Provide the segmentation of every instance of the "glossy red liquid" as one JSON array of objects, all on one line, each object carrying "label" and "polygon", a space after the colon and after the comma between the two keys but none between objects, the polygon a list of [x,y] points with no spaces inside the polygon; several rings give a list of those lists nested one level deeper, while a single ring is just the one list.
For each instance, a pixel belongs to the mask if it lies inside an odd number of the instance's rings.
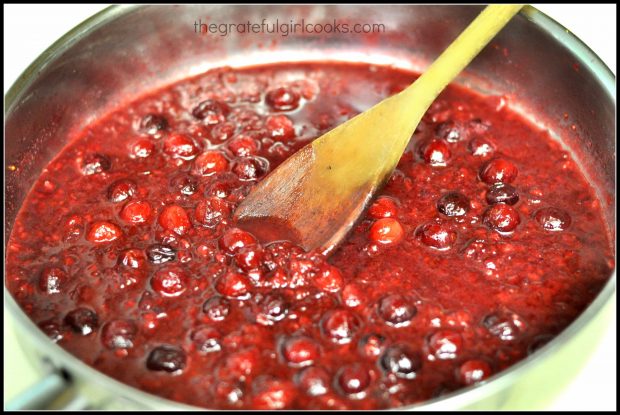
[{"label": "glossy red liquid", "polygon": [[263,246],[252,235],[235,229],[230,219],[235,208],[258,180],[306,143],[413,81],[415,74],[388,68],[346,64],[286,64],[235,70],[223,68],[157,91],[113,112],[87,128],[48,165],[25,202],[13,229],[7,255],[7,285],[23,309],[54,341],[93,367],[134,387],[189,404],[215,408],[387,408],[423,401],[486,379],[523,358],[564,329],[599,293],[615,265],[596,196],[571,158],[551,137],[508,109],[495,97],[483,97],[451,85],[429,110],[389,182],[345,242],[329,260],[282,242]]}]

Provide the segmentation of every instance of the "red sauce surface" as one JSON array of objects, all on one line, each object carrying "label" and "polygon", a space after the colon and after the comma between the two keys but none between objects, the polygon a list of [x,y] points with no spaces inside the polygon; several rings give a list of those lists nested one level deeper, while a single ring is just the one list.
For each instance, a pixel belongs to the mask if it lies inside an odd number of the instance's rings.
[{"label": "red sauce surface", "polygon": [[8,247],[6,283],[20,305],[50,338],[91,366],[130,385],[180,402],[214,408],[387,408],[423,401],[484,380],[523,358],[559,333],[592,301],[610,275],[615,263],[596,197],[569,154],[547,134],[508,109],[498,97],[484,97],[451,85],[428,111],[389,182],[344,243],[329,259],[282,242],[263,245],[231,223],[231,213],[258,180],[306,143],[415,80],[415,74],[389,68],[346,64],[284,64],[235,70],[218,69],[149,94],[91,124],[48,165],[27,198],[15,224]]}]

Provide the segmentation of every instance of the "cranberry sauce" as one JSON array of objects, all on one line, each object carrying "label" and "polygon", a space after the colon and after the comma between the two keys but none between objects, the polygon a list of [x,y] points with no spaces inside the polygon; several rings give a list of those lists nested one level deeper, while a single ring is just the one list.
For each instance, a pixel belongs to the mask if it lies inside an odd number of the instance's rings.
[{"label": "cranberry sauce", "polygon": [[327,64],[286,64],[235,70],[219,69],[152,93],[114,112],[88,127],[47,166],[22,207],[8,247],[6,284],[23,309],[50,338],[88,364],[125,383],[174,400],[212,408],[388,408],[422,401],[484,380],[530,354],[574,320],[602,288],[615,264],[595,194],[567,152],[547,134],[513,113],[496,97],[482,97],[458,87],[449,87],[427,113],[389,182],[339,250],[329,259],[284,242],[263,244],[230,222],[234,209],[260,179],[303,145],[412,82],[416,75],[383,66]]}]

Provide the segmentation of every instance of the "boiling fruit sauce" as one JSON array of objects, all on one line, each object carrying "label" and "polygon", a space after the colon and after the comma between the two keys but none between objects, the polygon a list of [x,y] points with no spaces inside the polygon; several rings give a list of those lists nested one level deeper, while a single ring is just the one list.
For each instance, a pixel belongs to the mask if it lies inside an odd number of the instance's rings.
[{"label": "boiling fruit sauce", "polygon": [[355,64],[305,63],[216,70],[145,95],[89,125],[45,168],[19,212],[8,246],[6,284],[22,308],[50,339],[95,368],[127,384],[170,399],[211,408],[338,408],[365,409],[394,407],[423,401],[485,380],[535,351],[572,322],[600,291],[615,265],[597,197],[572,158],[557,142],[512,111],[496,97],[485,97],[451,85],[428,110],[391,178],[340,248],[329,259],[284,241],[264,244],[231,223],[232,212],[257,182],[303,145],[414,81],[415,74],[391,68]]}]

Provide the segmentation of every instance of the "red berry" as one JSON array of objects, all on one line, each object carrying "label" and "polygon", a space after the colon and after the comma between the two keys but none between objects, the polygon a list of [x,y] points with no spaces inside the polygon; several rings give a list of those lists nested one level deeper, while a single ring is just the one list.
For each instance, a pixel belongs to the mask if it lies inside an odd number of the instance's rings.
[{"label": "red berry", "polygon": [[461,350],[463,343],[462,336],[457,332],[449,330],[442,330],[433,334],[428,340],[429,353],[439,359],[445,360],[446,359],[454,359]]},{"label": "red berry", "polygon": [[197,175],[206,176],[210,176],[214,174],[223,172],[227,170],[229,165],[228,159],[224,155],[222,152],[215,150],[207,150],[198,156],[194,161],[193,173]]},{"label": "red berry", "polygon": [[221,294],[229,298],[238,299],[245,299],[249,298],[251,294],[252,284],[249,278],[243,274],[230,271],[218,279],[215,285],[216,290]]},{"label": "red berry", "polygon": [[302,391],[311,396],[317,396],[325,394],[328,390],[330,386],[330,375],[323,367],[311,366],[301,370],[296,378],[296,381]]},{"label": "red berry", "polygon": [[152,211],[150,204],[146,201],[136,200],[127,203],[120,212],[120,216],[124,221],[132,223],[142,223],[146,222],[150,219]]},{"label": "red berry", "polygon": [[296,109],[299,105],[300,95],[296,92],[288,88],[281,87],[268,91],[265,99],[267,104],[275,110],[280,111],[287,111]]},{"label": "red berry", "polygon": [[486,194],[486,199],[487,203],[491,205],[493,204],[504,203],[509,205],[513,205],[517,203],[519,199],[519,195],[516,189],[512,186],[508,184],[502,183],[496,183],[489,188]]},{"label": "red berry", "polygon": [[130,151],[130,157],[135,158],[145,158],[150,156],[153,152],[155,148],[153,142],[148,139],[140,139],[133,142],[129,147]]},{"label": "red berry", "polygon": [[194,158],[198,153],[199,149],[191,138],[185,135],[181,134],[171,134],[165,139],[164,144],[164,152],[174,157],[181,158],[187,160]]},{"label": "red berry", "polygon": [[484,223],[492,229],[501,232],[511,232],[520,224],[520,218],[518,213],[514,207],[501,203],[493,205],[487,209],[484,215]]},{"label": "red berry", "polygon": [[375,242],[383,244],[395,244],[401,241],[404,235],[404,231],[398,220],[391,218],[383,218],[376,221],[370,228],[370,239]]},{"label": "red berry", "polygon": [[228,145],[229,150],[236,156],[240,157],[244,157],[254,155],[258,152],[260,144],[258,141],[249,136],[241,135],[229,142]]},{"label": "red berry", "polygon": [[98,154],[89,154],[84,156],[81,167],[83,175],[91,175],[108,171],[111,167],[111,163],[110,159],[106,155]]},{"label": "red berry", "polygon": [[202,120],[206,124],[213,125],[224,121],[226,117],[230,110],[229,106],[225,103],[220,101],[212,100],[205,100],[198,104],[192,111],[192,115],[196,118]]},{"label": "red berry", "polygon": [[214,296],[207,300],[203,305],[203,311],[211,320],[216,321],[223,321],[227,317],[230,312],[230,301],[224,297],[218,296]]},{"label": "red berry", "polygon": [[544,230],[553,232],[566,230],[570,226],[571,222],[571,217],[568,212],[557,208],[549,207],[538,210],[535,214],[535,218],[537,222],[541,225]]},{"label": "red berry", "polygon": [[164,208],[159,217],[159,224],[166,229],[174,232],[179,235],[185,234],[191,227],[191,223],[187,213],[182,207],[175,205],[171,205]]},{"label": "red berry", "polygon": [[280,348],[282,356],[288,364],[294,367],[302,367],[312,365],[316,359],[320,356],[320,349],[318,344],[314,340],[307,337],[295,336],[297,337],[291,337],[284,340]]},{"label": "red berry", "polygon": [[485,361],[479,360],[469,360],[461,365],[458,371],[458,379],[462,384],[467,385],[471,385],[479,382],[484,380],[489,377],[492,373],[491,367]]},{"label": "red berry", "polygon": [[494,159],[487,162],[481,167],[479,174],[480,179],[486,183],[490,184],[494,184],[499,182],[504,183],[510,183],[514,181],[518,174],[518,169],[513,163],[504,159],[498,159]]},{"label": "red berry", "polygon": [[390,374],[392,374],[399,378],[406,379],[413,379],[417,376],[422,364],[419,354],[413,351],[406,345],[397,344],[387,348],[380,358],[380,365],[383,370]]},{"label": "red berry", "polygon": [[358,284],[354,283],[349,283],[343,288],[341,296],[342,296],[343,304],[350,308],[354,308],[366,303],[367,297],[365,290]]},{"label": "red berry", "polygon": [[191,338],[198,351],[202,353],[209,353],[216,352],[221,350],[221,333],[217,329],[208,326],[200,328],[192,333]]},{"label": "red berry", "polygon": [[486,157],[490,155],[494,152],[494,148],[493,144],[489,141],[483,138],[479,137],[474,137],[470,142],[468,148],[470,152],[473,156],[482,157]]},{"label": "red berry", "polygon": [[238,160],[235,164],[232,170],[239,178],[239,180],[244,181],[253,181],[258,179],[264,176],[268,170],[269,166],[269,162],[265,159],[258,157],[245,157]]},{"label": "red berry", "polygon": [[139,249],[127,249],[120,254],[118,259],[118,263],[126,267],[136,269],[143,268],[146,260],[145,255],[143,251]]},{"label": "red berry", "polygon": [[213,127],[210,133],[211,140],[214,142],[223,142],[233,136],[236,131],[236,127],[235,124],[228,122],[224,122],[217,125]]},{"label": "red berry", "polygon": [[341,273],[339,269],[329,264],[325,264],[314,278],[313,283],[315,286],[323,291],[328,292],[334,293],[340,291],[344,285],[344,281]]},{"label": "red berry", "polygon": [[371,378],[369,370],[359,363],[354,363],[343,367],[339,370],[336,376],[337,384],[342,392],[347,395],[358,395],[358,397],[370,386]]},{"label": "red berry", "polygon": [[120,228],[116,225],[110,222],[100,221],[92,224],[86,238],[91,242],[96,243],[107,243],[116,240],[122,236],[122,232]]},{"label": "red berry", "polygon": [[255,388],[254,397],[252,401],[252,408],[258,410],[269,410],[284,409],[290,407],[295,398],[296,390],[293,384],[289,381],[274,379],[270,379],[268,380],[261,377],[255,380]]},{"label": "red berry", "polygon": [[376,359],[385,349],[387,342],[387,338],[380,334],[371,333],[373,334],[368,334],[361,338],[358,344],[358,350],[362,356],[371,359]]},{"label": "red berry", "polygon": [[468,198],[462,194],[458,192],[450,192],[445,194],[438,200],[437,204],[437,208],[439,212],[447,216],[452,217],[461,216],[465,215],[468,211],[470,207],[470,202]]},{"label": "red berry", "polygon": [[227,229],[220,239],[219,244],[220,248],[227,252],[231,254],[235,253],[242,248],[248,246],[252,246],[257,244],[257,240],[253,235],[238,228],[231,228]]},{"label": "red berry", "polygon": [[99,327],[99,320],[96,313],[88,308],[81,307],[71,311],[66,315],[64,320],[71,328],[74,332],[85,336],[94,332]]},{"label": "red berry", "polygon": [[422,225],[416,230],[415,235],[421,242],[430,247],[440,250],[446,250],[451,248],[454,244],[456,242],[457,236],[456,232],[450,229],[447,224],[432,222]]},{"label": "red berry", "polygon": [[150,135],[154,135],[163,130],[167,129],[168,125],[166,118],[160,115],[156,114],[148,114],[144,117],[143,117],[140,123],[140,129],[145,133]]},{"label": "red berry", "polygon": [[185,368],[187,359],[186,354],[181,348],[168,345],[163,345],[157,347],[151,351],[147,359],[146,365],[149,370],[156,371],[163,371],[171,373],[180,371]]},{"label": "red berry", "polygon": [[235,255],[235,262],[243,271],[248,272],[257,269],[262,265],[262,261],[264,254],[261,248],[254,245],[250,246],[244,247],[238,250]]},{"label": "red berry", "polygon": [[378,219],[391,217],[395,217],[397,212],[397,207],[395,202],[391,197],[382,196],[377,199],[370,207],[368,211],[368,215],[374,219]]},{"label": "red berry", "polygon": [[413,302],[413,300],[408,297],[398,294],[392,294],[385,297],[379,302],[378,311],[379,316],[390,326],[399,327],[404,326],[409,324],[411,319],[417,314],[417,309]]},{"label": "red berry", "polygon": [[213,227],[220,223],[221,221],[229,218],[231,211],[227,202],[217,197],[212,197],[201,200],[196,207],[195,212],[195,217],[198,222],[208,227]]},{"label": "red berry", "polygon": [[445,141],[441,140],[434,139],[429,141],[422,144],[419,151],[421,158],[428,164],[432,166],[446,166],[448,159],[452,156],[448,146]]},{"label": "red berry", "polygon": [[287,116],[283,115],[274,115],[268,117],[266,121],[265,125],[271,137],[277,140],[282,141],[286,141],[291,139],[295,137],[295,131],[293,123]]},{"label": "red berry", "polygon": [[165,297],[175,297],[181,295],[188,287],[189,279],[185,272],[179,267],[169,267],[158,270],[152,277],[150,282],[151,286],[156,292]]},{"label": "red berry", "polygon": [[137,189],[137,185],[132,181],[127,179],[123,179],[112,183],[108,189],[108,197],[113,203],[117,203],[125,200],[132,197],[136,193]]},{"label": "red berry", "polygon": [[354,313],[348,310],[330,310],[325,313],[321,322],[321,331],[327,338],[336,343],[343,344],[350,343],[353,337],[359,329],[361,325],[361,319]]}]

